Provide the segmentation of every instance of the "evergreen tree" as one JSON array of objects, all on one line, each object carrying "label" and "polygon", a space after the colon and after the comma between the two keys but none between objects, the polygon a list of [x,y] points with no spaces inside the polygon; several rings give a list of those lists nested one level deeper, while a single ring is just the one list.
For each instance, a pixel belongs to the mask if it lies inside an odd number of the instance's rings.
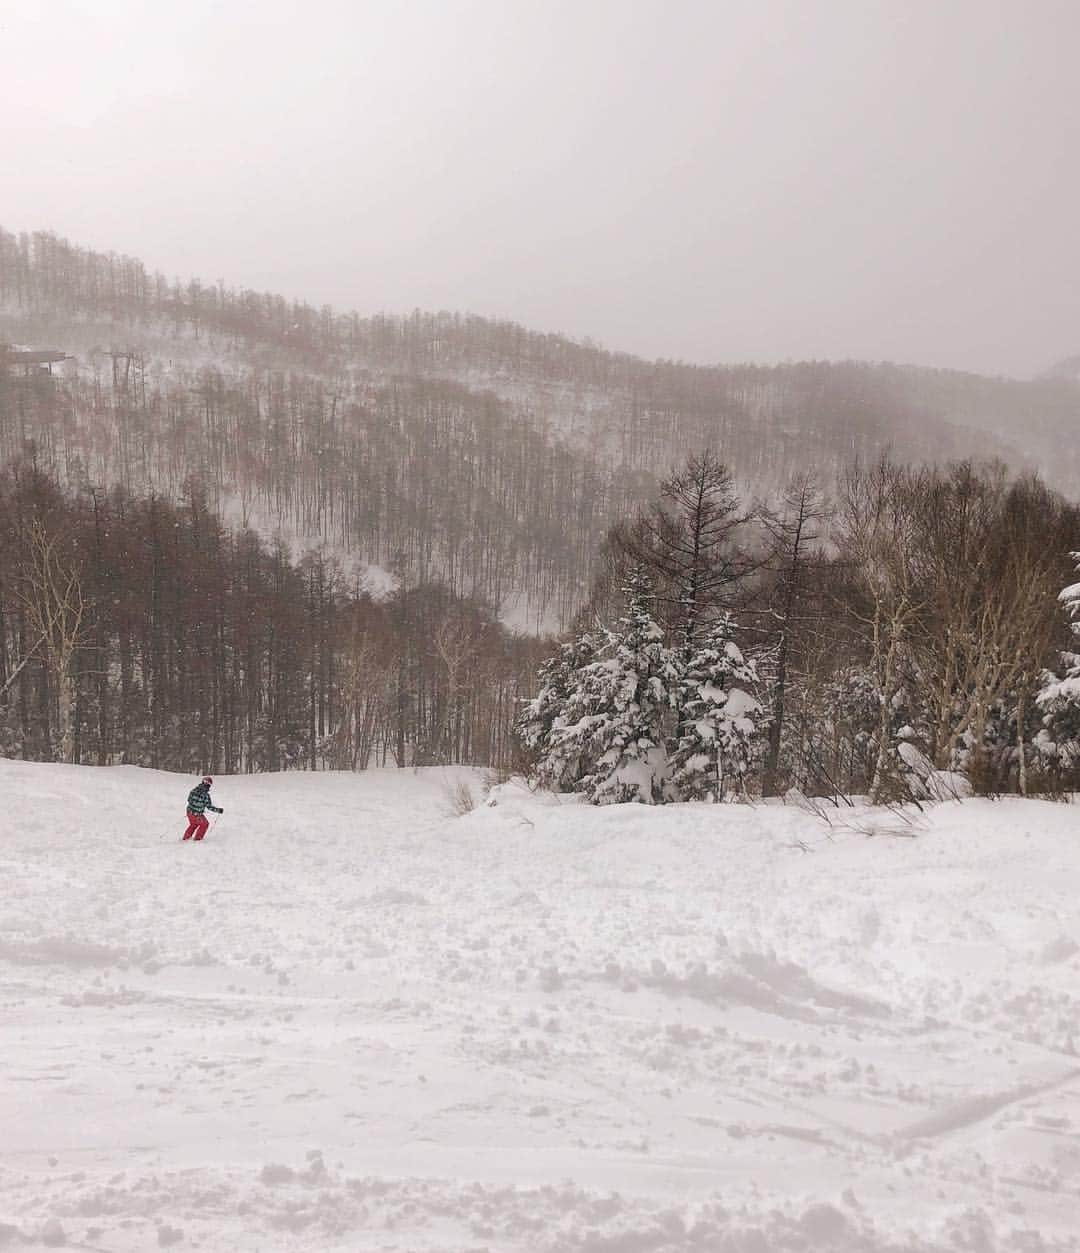
[{"label": "evergreen tree", "polygon": [[581,681],[589,665],[597,658],[598,646],[595,636],[588,631],[560,645],[558,651],[541,666],[538,675],[539,689],[536,696],[527,704],[516,725],[522,742],[535,757],[533,776],[540,784],[556,791],[572,790],[577,782],[590,768],[585,759],[588,748],[590,702],[586,684]]},{"label": "evergreen tree", "polygon": [[[1043,732],[1039,738],[1039,746],[1044,753],[1067,769],[1080,759],[1080,652],[1062,651],[1061,658],[1064,673],[1062,677],[1047,671],[1036,702],[1044,709]],[[1072,621],[1072,632],[1080,639],[1080,581],[1064,589],[1060,596]],[[1074,553],[1073,557],[1080,563],[1080,553]]]},{"label": "evergreen tree", "polygon": [[730,615],[722,614],[704,631],[701,640],[685,654],[677,686],[678,737],[672,756],[674,791],[680,799],[718,801],[742,785],[750,766],[753,742],[762,708],[752,694],[757,678],[753,663],[746,660],[732,637],[733,625]]},{"label": "evergreen tree", "polygon": [[672,704],[672,689],[678,673],[652,610],[655,598],[647,576],[639,565],[631,570],[624,589],[627,609],[616,631],[608,631],[599,657],[582,672],[582,694],[588,711],[576,726],[567,727],[569,737],[583,736],[595,765],[581,780],[580,788],[594,804],[634,801],[653,804],[662,801],[668,770],[665,742],[665,718]]}]

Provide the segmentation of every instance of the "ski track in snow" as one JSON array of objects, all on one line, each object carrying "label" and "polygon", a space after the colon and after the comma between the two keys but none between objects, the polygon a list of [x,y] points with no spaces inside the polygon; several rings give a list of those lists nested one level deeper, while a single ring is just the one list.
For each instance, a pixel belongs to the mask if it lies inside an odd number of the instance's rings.
[{"label": "ski track in snow", "polygon": [[0,762],[10,819],[0,844],[0,1249],[72,1246],[115,1253],[170,1247],[210,1250],[446,1250],[499,1253],[637,1253],[951,1250],[1037,1252],[1080,1248],[1080,810],[1031,801],[945,803],[929,811],[913,839],[893,838],[894,817],[861,812],[831,828],[789,806],[584,807],[503,785],[491,805],[451,818],[448,787],[464,770],[219,778],[213,797],[227,812],[202,846],[179,843],[188,778],[132,768],[97,769]]}]

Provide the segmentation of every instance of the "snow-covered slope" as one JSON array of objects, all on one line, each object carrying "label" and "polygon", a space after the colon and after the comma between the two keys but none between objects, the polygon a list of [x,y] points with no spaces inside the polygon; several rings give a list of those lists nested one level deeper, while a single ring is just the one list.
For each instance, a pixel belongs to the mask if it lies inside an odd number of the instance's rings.
[{"label": "snow-covered slope", "polygon": [[830,828],[793,807],[584,808],[501,787],[492,805],[452,818],[450,776],[436,771],[220,778],[213,793],[227,814],[202,846],[178,843],[188,779],[130,768],[100,770],[0,762],[7,817],[0,846],[0,1248],[67,1244],[115,1253],[171,1246],[209,1250],[473,1250],[583,1253],[956,1250],[1080,1249],[1080,809],[1027,802],[942,804],[913,829],[884,814],[850,813]]}]

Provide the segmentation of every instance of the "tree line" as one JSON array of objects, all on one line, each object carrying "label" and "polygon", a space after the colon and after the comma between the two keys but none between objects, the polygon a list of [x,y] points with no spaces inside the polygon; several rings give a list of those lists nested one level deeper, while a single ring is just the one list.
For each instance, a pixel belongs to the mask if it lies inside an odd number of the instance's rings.
[{"label": "tree line", "polygon": [[714,799],[747,794],[829,796],[839,805],[858,793],[875,802],[967,793],[1057,794],[1080,786],[1080,656],[1068,648],[1080,603],[1071,563],[1080,557],[1080,511],[1033,476],[1011,477],[1001,465],[964,462],[918,469],[885,459],[848,469],[830,501],[812,474],[798,474],[776,500],[743,507],[727,465],[706,451],[668,479],[657,502],[608,533],[606,569],[574,629],[540,671],[537,692],[518,724],[537,779],[548,786],[582,792],[594,801]]},{"label": "tree line", "polygon": [[227,526],[194,480],[178,502],[125,489],[67,488],[30,461],[15,462],[0,479],[0,752],[26,758],[228,772],[464,762],[507,770],[525,767],[548,786],[582,791],[593,800],[723,799],[740,795],[868,796],[877,801],[962,790],[1055,794],[1080,786],[1080,656],[1071,645],[1080,596],[1071,555],[1080,550],[1080,511],[1033,477],[1013,478],[993,464],[914,468],[885,460],[850,469],[829,501],[811,474],[801,474],[775,499],[745,505],[720,458],[704,452],[666,480],[658,500],[610,529],[600,548],[599,575],[572,631],[555,642],[508,631],[489,604],[430,579],[374,598],[354,573],[319,549],[296,559],[288,543]]},{"label": "tree line", "polygon": [[377,600],[324,553],[312,552],[297,560],[282,539],[267,543],[250,530],[229,530],[194,482],[179,503],[122,489],[69,491],[31,464],[20,462],[0,475],[0,750],[8,756],[98,764],[131,763],[173,770],[234,772],[464,762],[507,769],[515,760],[514,721],[541,649],[536,639],[504,630],[489,606],[432,581],[402,588]]}]

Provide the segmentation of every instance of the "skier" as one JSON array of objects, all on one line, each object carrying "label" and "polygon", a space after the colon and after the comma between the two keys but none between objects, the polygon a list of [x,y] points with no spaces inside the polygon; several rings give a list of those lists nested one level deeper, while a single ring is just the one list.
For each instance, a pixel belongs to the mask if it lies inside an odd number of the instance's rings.
[{"label": "skier", "polygon": [[205,810],[221,814],[225,811],[221,808],[215,807],[210,802],[210,788],[213,782],[212,777],[206,776],[190,792],[187,799],[187,814],[189,825],[182,839],[187,840],[193,837],[197,842],[202,840],[209,825],[208,820],[205,816]]}]

